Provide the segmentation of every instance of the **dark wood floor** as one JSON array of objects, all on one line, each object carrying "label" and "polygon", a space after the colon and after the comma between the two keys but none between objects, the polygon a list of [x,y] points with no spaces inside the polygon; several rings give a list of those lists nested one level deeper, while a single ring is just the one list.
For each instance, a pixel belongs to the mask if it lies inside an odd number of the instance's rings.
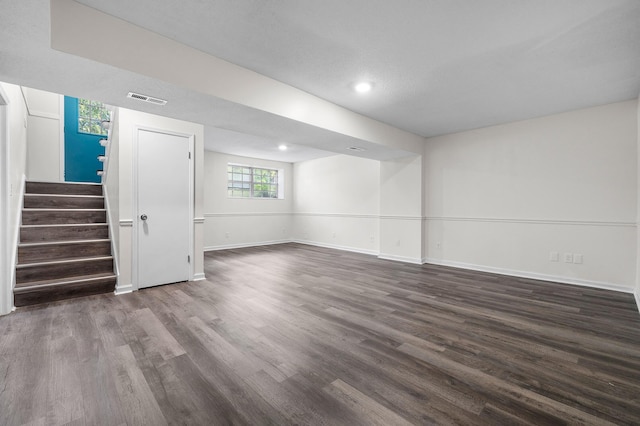
[{"label": "dark wood floor", "polygon": [[168,285],[121,296],[101,295],[27,308],[0,319],[0,425],[42,424],[139,425],[186,424],[311,425],[504,424],[640,424],[640,318],[631,295],[432,266],[418,266],[380,260],[369,256],[293,244],[206,253],[206,281]]}]

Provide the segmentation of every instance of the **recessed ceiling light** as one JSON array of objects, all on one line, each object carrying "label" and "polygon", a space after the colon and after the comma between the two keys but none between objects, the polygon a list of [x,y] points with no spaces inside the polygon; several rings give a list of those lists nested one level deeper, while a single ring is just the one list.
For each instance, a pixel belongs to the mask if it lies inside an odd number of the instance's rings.
[{"label": "recessed ceiling light", "polygon": [[354,85],[354,90],[359,93],[364,93],[369,92],[372,88],[372,84],[369,82],[359,82]]},{"label": "recessed ceiling light", "polygon": [[281,144],[278,146],[279,150],[284,151],[286,151],[288,147],[284,144]]},{"label": "recessed ceiling light", "polygon": [[360,147],[354,146],[352,146],[347,148],[349,150],[359,152],[365,151],[365,149]]}]

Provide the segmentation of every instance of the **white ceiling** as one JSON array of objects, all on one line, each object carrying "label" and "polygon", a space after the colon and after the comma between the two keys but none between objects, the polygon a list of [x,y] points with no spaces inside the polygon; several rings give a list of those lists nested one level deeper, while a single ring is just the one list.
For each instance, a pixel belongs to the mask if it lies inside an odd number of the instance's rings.
[{"label": "white ceiling", "polygon": [[[228,61],[250,69],[367,116],[423,136],[433,136],[635,98],[640,90],[640,1],[634,0],[393,0],[324,0],[319,2],[246,0],[110,0],[80,0],[79,2]],[[204,123],[208,148],[230,153],[291,161],[326,155],[336,151],[331,141],[344,136],[281,118],[123,70],[52,50],[49,41],[49,2],[45,0],[0,1],[0,80],[66,94],[94,98],[111,104]],[[131,90],[170,100],[166,107],[145,106],[122,98]],[[365,96],[353,93],[351,85],[362,78],[374,82],[374,90]],[[365,154],[373,159],[399,155],[382,149]],[[273,148],[283,141],[295,148],[283,154]],[[87,34],[99,43],[109,42],[107,34]]]}]

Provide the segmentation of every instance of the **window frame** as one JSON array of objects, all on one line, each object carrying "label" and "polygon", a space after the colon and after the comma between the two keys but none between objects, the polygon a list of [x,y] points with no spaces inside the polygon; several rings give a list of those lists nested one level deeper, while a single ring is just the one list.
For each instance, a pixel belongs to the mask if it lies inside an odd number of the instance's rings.
[{"label": "window frame", "polygon": [[[273,167],[242,164],[229,162],[227,165],[227,198],[232,199],[259,200],[280,200],[284,199],[284,170]],[[276,172],[275,182],[255,182],[255,171],[263,171]],[[268,191],[275,194],[275,197],[267,196],[255,196],[256,191],[264,191],[255,189],[255,185],[267,185],[271,187],[275,187],[275,191]],[[248,188],[234,188],[240,190],[244,189],[250,191],[248,196],[232,194],[233,189],[232,183],[248,185]],[[233,167],[238,167],[244,169],[249,169],[249,173],[241,173],[241,180],[233,179]],[[249,178],[245,180],[243,176],[247,176],[248,174]]]}]

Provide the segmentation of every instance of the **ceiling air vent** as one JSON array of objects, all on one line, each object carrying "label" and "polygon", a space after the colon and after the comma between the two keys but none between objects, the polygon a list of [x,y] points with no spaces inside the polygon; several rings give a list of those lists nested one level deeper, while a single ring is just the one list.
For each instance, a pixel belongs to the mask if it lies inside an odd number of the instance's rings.
[{"label": "ceiling air vent", "polygon": [[359,152],[365,151],[365,149],[360,147],[354,146],[350,146],[352,147],[348,147],[347,149],[352,151]]},{"label": "ceiling air vent", "polygon": [[157,105],[166,105],[167,101],[162,99],[156,98],[149,96],[132,92],[129,92],[127,96],[129,98],[138,100],[150,103]]}]

